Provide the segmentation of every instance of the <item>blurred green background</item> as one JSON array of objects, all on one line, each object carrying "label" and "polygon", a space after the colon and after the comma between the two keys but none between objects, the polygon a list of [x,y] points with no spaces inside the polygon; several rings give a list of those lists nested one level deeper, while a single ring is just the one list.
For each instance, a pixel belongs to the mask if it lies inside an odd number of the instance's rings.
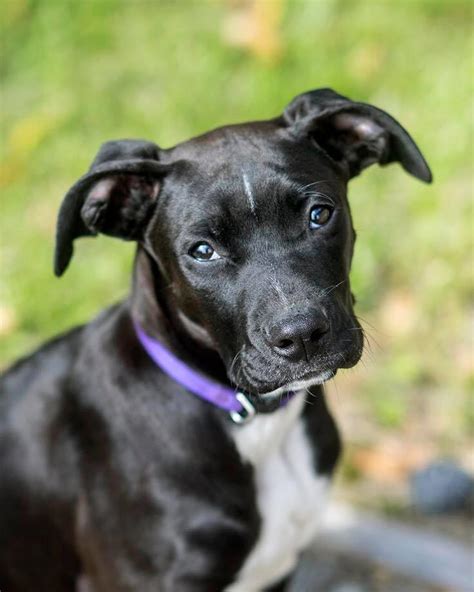
[{"label": "blurred green background", "polygon": [[[469,396],[473,381],[472,354],[473,321],[472,296],[473,263],[472,172],[472,3],[449,1],[278,0],[254,3],[241,1],[61,0],[2,0],[1,106],[2,110],[0,343],[2,367],[58,332],[89,319],[104,306],[121,298],[128,290],[133,246],[106,238],[79,241],[72,266],[60,281],[51,274],[55,218],[63,193],[84,172],[103,140],[124,137],[146,137],[165,147],[221,124],[275,116],[298,92],[327,85],[355,99],[374,103],[401,121],[419,144],[433,170],[435,182],[429,187],[407,176],[399,166],[372,168],[351,183],[351,203],[358,236],[352,279],[360,313],[370,337],[363,364],[336,379],[333,400],[349,438],[361,446],[390,437],[414,445],[416,454],[403,449],[402,457],[453,453],[465,462],[474,412]],[[366,458],[358,459],[355,471],[371,469]]]}]

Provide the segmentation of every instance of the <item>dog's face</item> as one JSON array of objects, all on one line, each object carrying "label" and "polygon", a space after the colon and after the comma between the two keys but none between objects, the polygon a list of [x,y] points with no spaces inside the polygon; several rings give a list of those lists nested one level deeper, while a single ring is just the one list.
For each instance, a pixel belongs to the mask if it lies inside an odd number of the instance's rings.
[{"label": "dog's face", "polygon": [[297,140],[276,124],[251,124],[218,130],[177,147],[165,158],[179,163],[164,181],[161,200],[146,235],[146,246],[156,259],[172,286],[173,311],[179,311],[179,321],[198,339],[203,339],[220,353],[232,382],[253,393],[267,393],[293,382],[320,381],[331,376],[338,367],[353,365],[361,355],[362,335],[353,313],[348,275],[354,239],[344,179],[329,157],[310,141]]},{"label": "dog's face", "polygon": [[58,229],[57,274],[64,270],[72,252],[72,238],[97,231],[138,241],[153,259],[169,288],[166,296],[176,324],[196,341],[218,352],[225,365],[230,380],[244,390],[261,395],[328,380],[340,367],[350,367],[358,361],[362,350],[362,332],[353,311],[349,274],[355,236],[346,195],[347,180],[375,161],[384,164],[398,159],[410,173],[429,182],[429,169],[410,137],[392,118],[374,107],[352,102],[327,90],[304,94],[293,101],[282,116],[269,121],[224,127],[167,150],[160,150],[153,144],[136,141],[110,142],[103,147],[89,173],[76,184],[63,202]]}]

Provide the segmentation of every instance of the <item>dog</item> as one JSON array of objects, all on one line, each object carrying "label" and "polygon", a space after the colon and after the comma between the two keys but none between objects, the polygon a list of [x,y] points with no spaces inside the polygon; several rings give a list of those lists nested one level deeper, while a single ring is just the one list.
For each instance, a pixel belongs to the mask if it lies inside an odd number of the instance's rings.
[{"label": "dog", "polygon": [[370,165],[399,162],[408,173],[428,183],[432,172],[411,137],[390,115],[371,105],[353,101],[327,88],[298,95],[277,118],[219,128],[166,150],[147,140],[115,140],[103,144],[89,170],[67,193],[59,211],[54,272],[60,277],[71,261],[74,239],[101,233],[137,243],[131,293],[125,301],[102,312],[96,319],[51,341],[7,371],[0,382],[0,589],[4,592],[252,592],[284,590],[301,552],[313,541],[323,511],[326,494],[340,451],[339,434],[327,407],[321,385],[340,369],[355,366],[363,350],[363,333],[355,315],[349,277],[355,238],[346,191],[348,181]]}]

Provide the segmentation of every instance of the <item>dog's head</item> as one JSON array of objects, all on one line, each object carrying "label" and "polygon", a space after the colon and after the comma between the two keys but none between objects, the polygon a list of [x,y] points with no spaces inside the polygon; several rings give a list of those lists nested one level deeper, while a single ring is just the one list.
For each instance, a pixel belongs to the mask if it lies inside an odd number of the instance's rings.
[{"label": "dog's head", "polygon": [[425,160],[407,132],[388,114],[370,105],[354,102],[326,88],[295,97],[282,115],[272,120],[223,127],[163,151],[150,142],[131,140],[109,142],[102,146],[89,172],[67,193],[59,214],[55,270],[61,276],[72,255],[72,242],[77,236],[101,233],[139,242],[169,287],[164,296],[176,327],[196,341],[219,354],[231,382],[257,395],[321,382],[332,376],[338,368],[353,366],[361,356],[363,336],[353,311],[349,274],[355,236],[346,195],[347,182],[372,163],[400,162],[407,172],[428,183],[432,176]]}]

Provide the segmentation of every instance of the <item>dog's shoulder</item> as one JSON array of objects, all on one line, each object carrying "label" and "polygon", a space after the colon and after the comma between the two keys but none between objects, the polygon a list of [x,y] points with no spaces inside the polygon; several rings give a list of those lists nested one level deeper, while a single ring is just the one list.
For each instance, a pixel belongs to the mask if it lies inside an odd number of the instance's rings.
[{"label": "dog's shoulder", "polygon": [[[61,473],[65,464],[69,463],[73,455],[73,443],[69,433],[71,422],[66,420],[66,416],[70,416],[71,402],[82,394],[79,377],[83,372],[84,363],[81,359],[91,337],[97,331],[91,329],[93,324],[100,325],[117,315],[116,307],[111,307],[89,324],[74,328],[48,341],[31,354],[19,360],[0,377],[0,447],[2,451],[0,458],[0,468],[18,476],[24,475],[45,483],[49,480],[53,483],[54,467]],[[93,374],[93,368],[89,367],[88,372]]]},{"label": "dog's shoulder", "polygon": [[105,310],[95,319],[88,324],[78,326],[56,336],[44,343],[33,352],[19,359],[0,376],[0,420],[10,408],[22,404],[26,398],[38,399],[51,397],[63,387],[65,381],[69,380],[73,373],[73,368],[80,358],[80,354],[92,326],[98,326],[110,320],[111,316],[117,316],[117,305]]},{"label": "dog's shoulder", "polygon": [[35,385],[38,378],[48,376],[57,377],[73,357],[83,334],[84,326],[79,326],[51,339],[29,354],[19,359],[0,376],[0,387],[2,394],[2,402],[5,403],[5,398],[8,394],[15,395],[18,390],[18,397],[25,396],[31,386]]}]

